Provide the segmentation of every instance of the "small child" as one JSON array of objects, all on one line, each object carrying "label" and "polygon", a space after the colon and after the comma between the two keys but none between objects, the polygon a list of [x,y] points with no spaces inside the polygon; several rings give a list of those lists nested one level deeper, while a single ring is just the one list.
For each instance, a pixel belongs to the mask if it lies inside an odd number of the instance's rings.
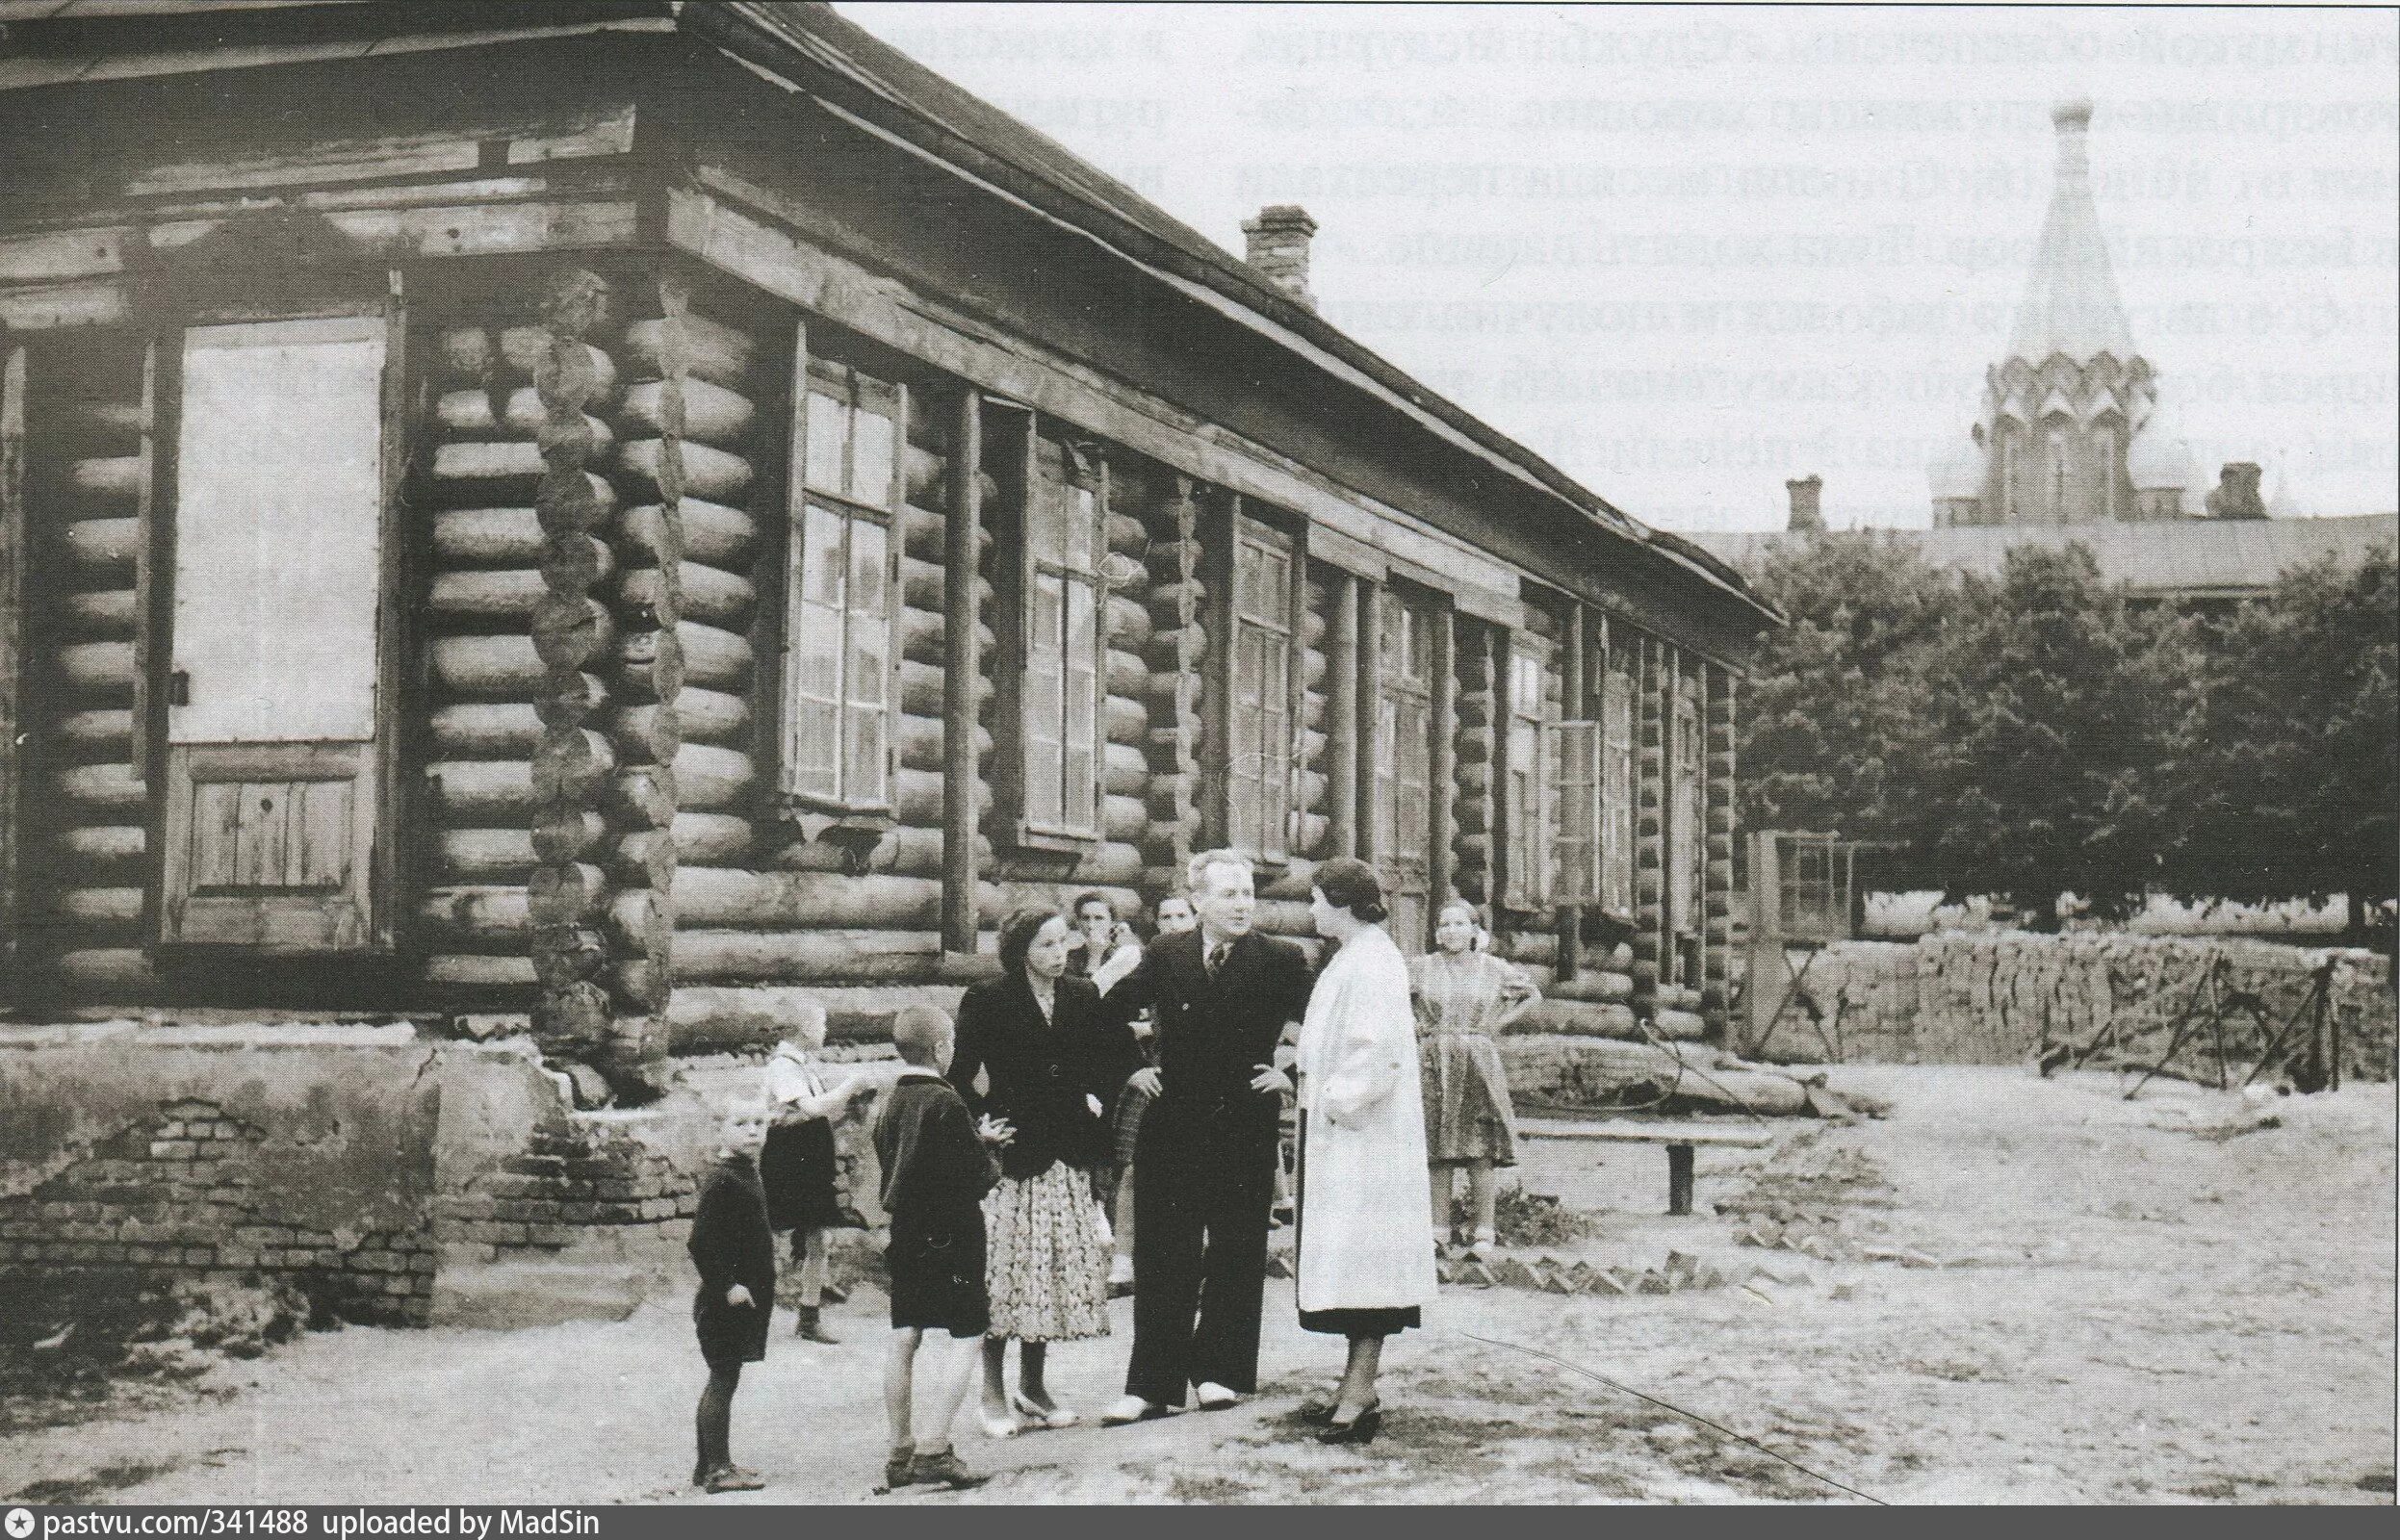
[{"label": "small child", "polygon": [[[884,1491],[920,1483],[966,1490],[990,1479],[966,1470],[950,1445],[950,1434],[990,1322],[982,1198],[998,1181],[999,1168],[987,1146],[1007,1144],[1012,1132],[1004,1121],[973,1119],[958,1091],[942,1078],[951,1058],[955,1033],[949,1016],[936,1008],[913,1005],[897,1013],[892,1035],[905,1066],[879,1117],[872,1137],[883,1173],[882,1201],[891,1222],[888,1260],[892,1335],[885,1371],[885,1396],[892,1434]],[[933,1417],[920,1440],[913,1435],[914,1367],[925,1332],[943,1329],[953,1340],[951,1352],[936,1360],[932,1380]]]},{"label": "small child", "polygon": [[761,1489],[764,1482],[757,1473],[734,1464],[730,1455],[731,1404],[744,1364],[763,1360],[776,1277],[774,1243],[755,1157],[765,1131],[765,1116],[753,1107],[729,1117],[717,1162],[704,1178],[686,1246],[701,1275],[692,1308],[695,1327],[710,1376],[696,1411],[698,1453],[692,1483],[711,1493]]},{"label": "small child", "polygon": [[847,1296],[831,1284],[828,1233],[845,1221],[836,1191],[838,1158],[833,1124],[854,1100],[874,1091],[872,1083],[854,1076],[828,1089],[813,1059],[827,1040],[827,1014],[821,1003],[804,1001],[797,1020],[770,1055],[765,1067],[765,1088],[770,1126],[759,1164],[772,1229],[791,1232],[791,1258],[799,1270],[795,1334],[808,1341],[831,1345],[839,1340],[822,1326],[821,1306],[829,1300],[838,1303]]}]

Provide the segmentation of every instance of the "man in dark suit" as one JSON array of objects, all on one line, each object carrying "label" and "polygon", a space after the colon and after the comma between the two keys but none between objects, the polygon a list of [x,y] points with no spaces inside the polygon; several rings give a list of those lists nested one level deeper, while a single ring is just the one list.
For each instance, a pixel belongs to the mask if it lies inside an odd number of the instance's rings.
[{"label": "man in dark suit", "polygon": [[1253,1391],[1281,1099],[1292,1083],[1273,1063],[1284,1026],[1304,1015],[1313,976],[1298,946],[1252,933],[1253,881],[1247,859],[1218,850],[1193,858],[1187,873],[1199,924],[1192,932],[1161,938],[1103,1000],[1105,1017],[1127,1022],[1144,1008],[1155,1009],[1158,1066],[1137,1072],[1157,1096],[1143,1120],[1134,1167],[1135,1337],[1124,1397],[1102,1416],[1112,1424],[1143,1420],[1182,1405],[1189,1386],[1204,1409],[1230,1405]]}]

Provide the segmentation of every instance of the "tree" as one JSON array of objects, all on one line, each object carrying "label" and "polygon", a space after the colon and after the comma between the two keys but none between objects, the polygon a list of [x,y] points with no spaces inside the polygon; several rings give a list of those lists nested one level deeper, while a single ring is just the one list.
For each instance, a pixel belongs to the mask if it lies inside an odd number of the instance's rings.
[{"label": "tree", "polygon": [[2072,544],[2062,550],[2025,545],[2011,550],[1998,580],[1968,577],[1925,666],[1930,704],[1921,781],[1910,803],[1906,835],[1947,893],[1999,895],[2039,916],[2052,913],[2058,894],[2073,891],[2103,914],[2123,915],[2160,879],[2185,827],[2174,789],[2197,730],[2199,654],[2193,622],[2163,607],[2136,610],[2117,586],[2103,584],[2089,550]]},{"label": "tree", "polygon": [[[1857,839],[1899,841],[1910,834],[1928,701],[1924,666],[1958,590],[1955,580],[1923,563],[1910,544],[1859,531],[1773,544],[1752,580],[1790,619],[1790,626],[1766,640],[1740,715],[1740,823],[1746,828],[1835,832]],[[1912,881],[1906,869],[1883,872],[1886,881]],[[1897,868],[1914,866],[1904,854]]]},{"label": "tree", "polygon": [[2254,901],[2350,894],[2356,925],[2361,903],[2394,897],[2395,797],[2400,795],[2400,587],[2391,553],[2379,551],[2348,570],[2330,557],[2285,573],[2267,596],[2237,610],[2209,636],[2197,742],[2181,788],[2189,812],[2189,829],[2173,863],[2172,886],[2182,893]]}]

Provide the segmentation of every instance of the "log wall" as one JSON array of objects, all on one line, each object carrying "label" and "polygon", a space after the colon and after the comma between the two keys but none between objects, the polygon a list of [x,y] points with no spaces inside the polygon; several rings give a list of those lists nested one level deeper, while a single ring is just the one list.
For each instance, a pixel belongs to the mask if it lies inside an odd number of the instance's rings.
[{"label": "log wall", "polygon": [[136,758],[135,692],[139,552],[142,513],[150,493],[148,447],[156,391],[143,342],[128,333],[105,333],[38,341],[28,349],[24,499],[28,563],[24,732],[26,836],[21,869],[24,937],[18,959],[29,993],[110,1001],[146,998],[159,985],[142,949],[144,894],[152,865],[147,787]]},{"label": "log wall", "polygon": [[[1495,896],[1494,837],[1499,829],[1497,788],[1498,745],[1503,706],[1500,688],[1502,629],[1481,622],[1461,621],[1458,634],[1457,696],[1458,731],[1453,756],[1457,767],[1453,846],[1454,886],[1461,897],[1487,909]],[[1495,938],[1509,956],[1505,940]]]},{"label": "log wall", "polygon": [[1183,889],[1186,864],[1203,838],[1201,785],[1202,725],[1210,694],[1204,675],[1208,642],[1198,491],[1185,477],[1163,477],[1135,514],[1147,526],[1151,635],[1144,653],[1157,725],[1146,736],[1148,827],[1141,847],[1144,863],[1142,886],[1151,898]]},{"label": "log wall", "polygon": [[1705,796],[1704,968],[1700,1010],[1712,1041],[1725,1041],[1729,1023],[1729,977],[1735,827],[1736,683],[1730,672],[1715,664],[1707,667],[1704,728],[1707,756]]}]

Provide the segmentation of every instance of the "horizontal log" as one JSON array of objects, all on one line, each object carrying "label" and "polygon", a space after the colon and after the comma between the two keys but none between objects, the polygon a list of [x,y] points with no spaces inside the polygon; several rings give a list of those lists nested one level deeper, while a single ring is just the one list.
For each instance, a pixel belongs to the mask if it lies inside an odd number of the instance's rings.
[{"label": "horizontal log", "polygon": [[501,416],[495,411],[491,392],[482,388],[464,388],[444,392],[435,402],[435,420],[447,434],[459,438],[485,438],[499,436]]},{"label": "horizontal log", "polygon": [[1148,699],[1152,680],[1149,669],[1139,654],[1111,647],[1103,653],[1103,671],[1104,688],[1110,694],[1136,701]]},{"label": "horizontal log", "polygon": [[453,695],[477,700],[532,701],[549,687],[549,672],[529,635],[436,637],[429,641],[428,649],[434,680],[441,688]]},{"label": "horizontal log", "polygon": [[[893,777],[895,812],[901,823],[936,831],[942,827],[946,783],[942,774],[902,768]],[[978,822],[988,815],[993,805],[993,793],[988,782],[975,785],[975,816]]]},{"label": "horizontal log", "polygon": [[679,808],[699,811],[722,811],[740,804],[752,791],[758,779],[751,756],[734,749],[699,744],[686,744],[672,757]]},{"label": "horizontal log", "polygon": [[[703,378],[691,377],[684,381],[682,434],[687,439],[728,448],[737,447],[753,424],[756,408],[749,397]],[[622,416],[650,436],[663,436],[666,430],[665,413],[666,382],[653,379],[632,385],[625,392],[620,409]]]},{"label": "horizontal log", "polygon": [[[495,372],[512,381],[534,382],[558,366],[555,354],[558,342],[545,326],[522,325],[501,329],[496,338]],[[615,361],[607,351],[588,342],[568,341],[563,344],[569,361],[558,383],[585,398],[581,405],[613,397],[620,374]]]},{"label": "horizontal log", "polygon": [[530,835],[531,849],[543,862],[561,863],[596,859],[595,854],[609,842],[610,833],[605,816],[591,808],[550,808],[536,817]]},{"label": "horizontal log", "polygon": [[1121,594],[1111,594],[1106,601],[1102,622],[1102,638],[1111,645],[1126,651],[1138,652],[1151,640],[1154,628],[1149,614],[1141,603]]},{"label": "horizontal log", "polygon": [[139,454],[78,459],[71,463],[67,480],[72,491],[82,498],[116,502],[131,502],[140,496],[146,476],[146,459]]},{"label": "horizontal log", "polygon": [[1634,986],[1630,974],[1613,971],[1579,971],[1575,979],[1556,980],[1546,987],[1548,992],[1559,998],[1607,1004],[1626,1004],[1632,1001]]},{"label": "horizontal log", "polygon": [[592,534],[568,531],[544,538],[539,564],[539,576],[550,592],[574,593],[591,591],[607,581],[616,570],[615,554],[606,542]]},{"label": "horizontal log", "polygon": [[130,709],[106,708],[72,712],[59,719],[53,731],[56,741],[69,757],[130,757],[134,714]]},{"label": "horizontal log", "polygon": [[429,589],[426,607],[439,616],[486,622],[516,620],[529,617],[550,591],[540,571],[513,569],[445,572],[434,577]]},{"label": "horizontal log", "polygon": [[597,912],[607,897],[608,886],[604,869],[587,861],[545,863],[535,868],[527,885],[529,908],[533,923],[545,926],[574,926]]},{"label": "horizontal log", "polygon": [[[899,718],[896,736],[901,764],[911,770],[940,773],[945,771],[943,725],[940,718],[902,714]],[[973,732],[978,760],[991,754],[994,746],[993,733],[979,723]]]},{"label": "horizontal log", "polygon": [[732,987],[685,985],[677,988],[666,1009],[673,1051],[679,1054],[766,1048],[792,1036],[823,1007],[817,990],[785,986]]},{"label": "horizontal log", "polygon": [[[888,831],[854,858],[848,847],[822,841],[794,839],[766,849],[761,864],[787,870],[854,871],[939,877],[942,868],[942,834],[939,826],[901,826]],[[979,860],[989,860],[992,849],[988,838],[977,837]],[[773,831],[760,830],[761,842],[772,842]]]},{"label": "horizontal log", "polygon": [[618,505],[613,488],[598,475],[585,470],[545,475],[533,489],[532,503],[536,521],[545,533],[555,535],[595,531],[606,524]]},{"label": "horizontal log", "polygon": [[148,430],[151,424],[147,412],[138,400],[119,401],[81,401],[56,408],[58,424],[69,435],[125,439]]},{"label": "horizontal log", "polygon": [[146,855],[146,829],[137,824],[102,824],[62,829],[52,837],[51,845],[61,869],[85,875],[95,881],[122,873],[127,868],[140,868]]},{"label": "horizontal log", "polygon": [[749,702],[741,695],[685,685],[675,697],[674,705],[684,740],[739,746],[747,744],[753,725]]},{"label": "horizontal log", "polygon": [[680,864],[714,865],[739,860],[750,853],[756,835],[750,820],[732,814],[679,811],[673,817],[670,828]]},{"label": "horizontal log", "polygon": [[879,982],[940,978],[942,962],[939,931],[816,930],[772,932],[695,929],[680,931],[674,937],[673,971],[677,983],[716,984],[749,982]]},{"label": "horizontal log", "polygon": [[674,929],[673,910],[659,894],[647,888],[620,890],[608,901],[606,927],[613,944],[633,956],[664,955]]},{"label": "horizontal log", "polygon": [[[936,665],[904,659],[899,666],[901,684],[901,706],[904,712],[916,715],[939,716],[942,713],[946,690],[946,673]],[[989,677],[979,677],[973,682],[972,694],[978,714],[995,692],[993,681]]]},{"label": "horizontal log", "polygon": [[[679,503],[677,524],[681,534],[681,560],[700,562],[736,573],[746,572],[758,537],[755,519],[740,509],[687,495]],[[638,565],[659,565],[671,558],[675,547],[667,532],[664,510],[656,503],[629,507],[620,523],[618,538],[629,557]]]},{"label": "horizontal log", "polygon": [[114,762],[74,766],[56,773],[56,793],[70,805],[75,819],[115,825],[120,820],[98,815],[147,812],[145,781],[126,763]]},{"label": "horizontal log", "polygon": [[618,763],[613,748],[602,734],[585,728],[548,728],[531,759],[531,771],[534,796],[539,807],[557,809],[583,808],[593,804]]},{"label": "horizontal log", "polygon": [[1148,810],[1140,797],[1106,794],[1102,800],[1101,829],[1106,838],[1121,843],[1131,843],[1140,840],[1149,827]]},{"label": "horizontal log", "polygon": [[543,554],[544,535],[534,510],[529,506],[447,509],[432,515],[432,546],[435,558],[445,566],[537,568]]},{"label": "horizontal log", "polygon": [[1142,703],[1112,694],[1104,699],[1101,712],[1104,731],[1108,741],[1130,746],[1140,746],[1146,742],[1149,727],[1149,712]]},{"label": "horizontal log", "polygon": [[683,696],[679,692],[677,705],[643,704],[629,706],[606,716],[606,735],[625,763],[673,763],[684,741],[680,706]]},{"label": "horizontal log", "polygon": [[427,888],[417,902],[416,918],[421,936],[434,944],[460,951],[513,951],[525,948],[532,926],[527,890],[517,886],[452,886]]},{"label": "horizontal log", "polygon": [[529,758],[544,730],[531,705],[473,703],[447,706],[433,710],[427,719],[429,740],[437,757],[475,757]]},{"label": "horizontal log", "polygon": [[1199,578],[1187,581],[1159,581],[1150,591],[1144,607],[1160,634],[1174,631],[1181,626],[1187,603],[1190,606],[1189,612],[1195,624],[1204,622],[1208,614],[1206,586]]},{"label": "horizontal log", "polygon": [[929,614],[940,615],[944,612],[946,600],[946,570],[937,562],[903,555],[899,564],[903,599],[908,606]]},{"label": "horizontal log", "polygon": [[[684,491],[702,500],[720,502],[739,498],[755,477],[749,459],[707,445],[688,441],[682,446]],[[647,495],[661,490],[663,440],[652,438],[630,441],[619,451],[618,463]]]},{"label": "horizontal log", "polygon": [[132,575],[141,543],[141,522],[136,518],[90,518],[65,526],[59,536],[78,586],[99,586],[98,578]]},{"label": "horizontal log", "polygon": [[607,787],[606,808],[612,818],[630,830],[670,828],[677,811],[677,786],[672,769],[658,766],[635,766],[621,770]]},{"label": "horizontal log", "polygon": [[938,879],[890,875],[849,876],[815,872],[751,872],[722,868],[685,867],[679,870],[674,898],[678,929],[728,928],[732,929],[840,928],[882,930],[923,930],[939,924],[942,886]]},{"label": "horizontal log", "polygon": [[534,387],[520,387],[504,395],[498,421],[509,436],[529,440],[547,449],[558,444],[580,426],[582,432],[579,435],[587,448],[588,463],[599,464],[615,442],[615,435],[606,423],[588,413],[568,408],[561,414],[549,409]]},{"label": "horizontal log", "polygon": [[678,623],[675,633],[683,650],[684,683],[740,694],[749,691],[754,659],[750,642],[742,634],[686,619]]},{"label": "horizontal log", "polygon": [[[757,343],[743,331],[688,312],[680,321],[682,336],[681,357],[685,373],[730,388],[738,388],[747,376],[757,352]],[[623,338],[623,349],[629,369],[648,377],[662,377],[667,372],[662,355],[665,321],[660,318],[628,325]]]},{"label": "horizontal log", "polygon": [[136,623],[136,592],[127,586],[70,593],[58,599],[54,616],[63,633],[79,638],[119,638],[131,636]]},{"label": "horizontal log", "polygon": [[552,594],[537,605],[529,624],[536,654],[549,668],[567,670],[582,669],[607,654],[616,640],[615,622],[606,605],[583,594]]},{"label": "horizontal log", "polygon": [[643,830],[627,834],[607,856],[604,863],[612,879],[622,886],[668,890],[673,886],[681,865],[672,830]]},{"label": "horizontal log", "polygon": [[426,958],[422,974],[426,985],[452,991],[512,997],[533,988],[536,982],[531,962],[529,957],[441,954]]},{"label": "horizontal log", "polygon": [[437,830],[432,834],[434,869],[442,882],[470,883],[523,880],[539,860],[529,832],[513,828],[465,828]]},{"label": "horizontal log", "polygon": [[1322,859],[1330,855],[1331,823],[1328,816],[1314,812],[1304,812],[1300,815],[1296,845],[1299,851],[1313,858]]},{"label": "horizontal log", "polygon": [[56,922],[83,927],[123,930],[138,924],[143,914],[144,889],[138,886],[86,886],[65,888],[50,894],[45,907]]},{"label": "horizontal log", "polygon": [[1139,745],[1108,743],[1103,746],[1102,789],[1110,795],[1140,796],[1145,792],[1150,774],[1148,759],[1145,749]]},{"label": "horizontal log", "polygon": [[536,445],[529,440],[452,441],[435,447],[431,469],[434,479],[447,498],[460,495],[454,484],[471,482],[479,488],[491,483],[517,484],[529,490],[548,470]]},{"label": "horizontal log", "polygon": [[[678,618],[737,629],[746,625],[756,607],[757,591],[748,578],[704,563],[684,561],[678,570]],[[619,583],[619,602],[658,606],[662,603],[664,574],[659,568],[646,567],[627,573]]]},{"label": "horizontal log", "polygon": [[1090,850],[1078,860],[1074,873],[1074,881],[1088,885],[1131,885],[1139,881],[1144,864],[1141,849],[1133,844],[1109,840]]},{"label": "horizontal log", "polygon": [[529,760],[463,760],[434,762],[425,771],[429,805],[437,816],[457,826],[486,827],[529,818],[535,805],[532,770]]}]

